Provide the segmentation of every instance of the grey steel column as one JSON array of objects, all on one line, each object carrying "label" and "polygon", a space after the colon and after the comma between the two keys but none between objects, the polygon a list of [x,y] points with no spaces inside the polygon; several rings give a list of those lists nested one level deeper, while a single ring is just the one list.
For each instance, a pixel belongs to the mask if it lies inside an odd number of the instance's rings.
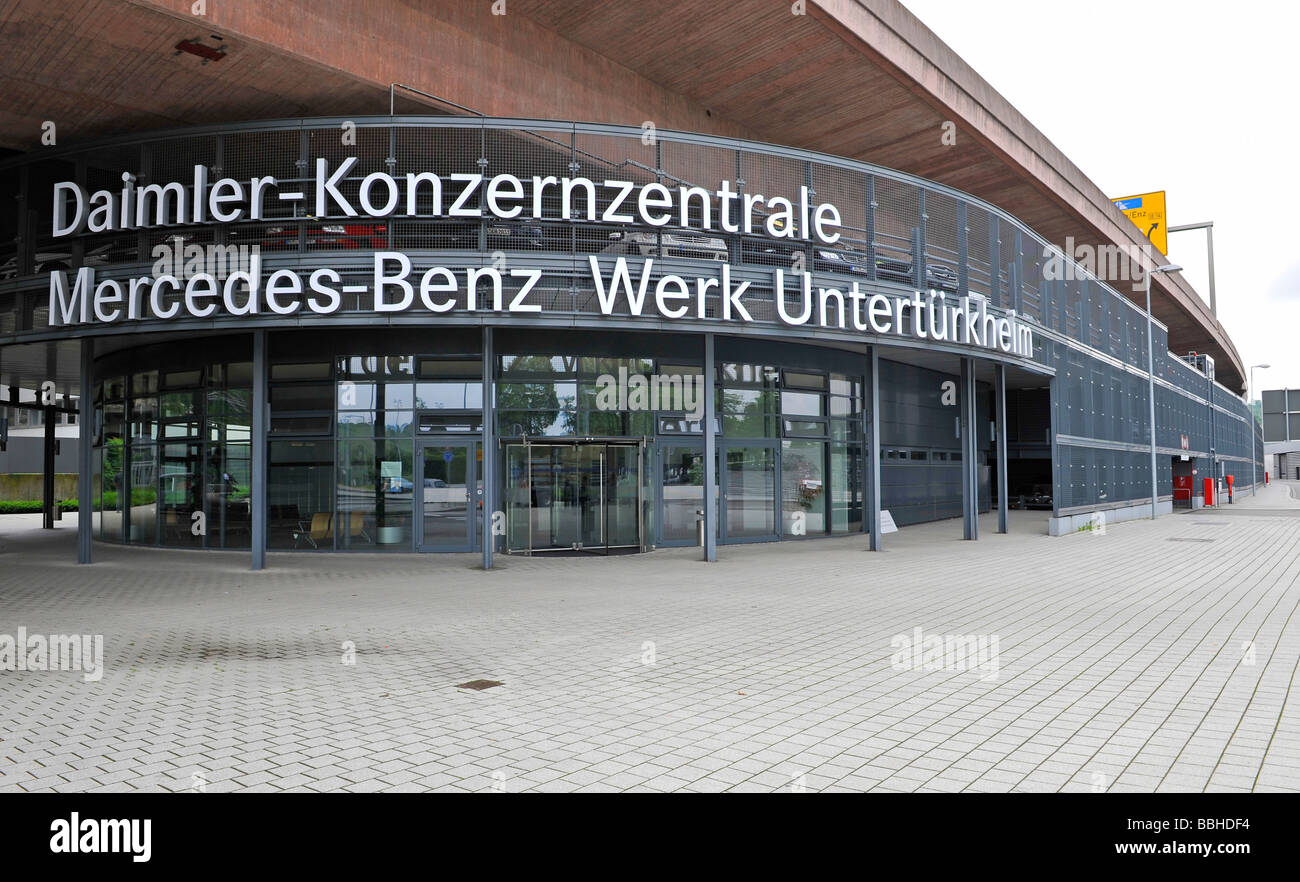
[{"label": "grey steel column", "polygon": [[267,441],[269,400],[268,395],[268,369],[266,349],[266,330],[255,330],[253,334],[253,387],[252,391],[251,462],[251,569],[256,571],[266,568],[267,526],[267,471],[268,445]]},{"label": "grey steel column", "polygon": [[975,390],[973,359],[962,357],[960,373],[960,396],[959,401],[962,456],[963,518],[963,538],[969,540],[978,539],[977,517],[978,511],[978,474],[975,462],[976,445],[974,435],[976,427],[974,394]]},{"label": "grey steel column", "polygon": [[1008,500],[1007,495],[1008,479],[1007,475],[1008,451],[1006,416],[1006,366],[998,363],[995,367],[996,444],[998,484],[998,533],[1008,533]]},{"label": "grey steel column", "polygon": [[868,460],[868,510],[866,514],[869,519],[869,551],[882,551],[881,514],[881,478],[879,369],[878,350],[872,345],[869,349],[866,408],[868,423],[867,452]]},{"label": "grey steel column", "polygon": [[1213,394],[1214,380],[1210,375],[1208,357],[1201,362],[1206,368],[1208,405],[1209,415],[1211,466],[1211,475],[1215,491],[1216,503],[1220,494],[1218,458],[1216,446],[1216,413],[1213,402]]},{"label": "grey steel column", "polygon": [[1148,371],[1148,383],[1150,446],[1151,515],[1153,520],[1157,518],[1157,471],[1156,448],[1155,396],[1154,389],[1153,322],[1151,310],[1151,272],[1147,271],[1145,277]]},{"label": "grey steel column", "polygon": [[1059,416],[1058,418],[1060,388],[1056,376],[1049,378],[1049,425],[1047,441],[1050,446],[1053,478],[1052,509],[1053,518],[1059,517],[1062,495],[1063,483],[1061,479],[1062,465],[1060,446],[1058,442],[1058,434]]},{"label": "grey steel column", "polygon": [[484,327],[482,338],[482,382],[483,386],[482,401],[482,452],[481,472],[482,494],[481,498],[482,512],[481,545],[483,569],[490,570],[493,566],[494,538],[493,531],[495,472],[496,447],[494,417],[494,373],[493,332],[491,327]]},{"label": "grey steel column", "polygon": [[718,507],[714,489],[718,484],[717,451],[715,432],[715,393],[716,377],[714,335],[707,332],[704,336],[704,348],[703,367],[705,407],[704,424],[704,486],[703,490],[704,532],[704,559],[714,563],[717,559],[717,541]]},{"label": "grey steel column", "polygon": [[78,419],[79,423],[78,464],[78,564],[88,564],[92,562],[93,546],[93,449],[94,413],[93,338],[84,338],[81,342],[80,393]]},{"label": "grey steel column", "polygon": [[57,393],[51,393],[52,397],[49,405],[42,408],[44,422],[43,453],[43,502],[42,506],[43,518],[42,529],[54,529],[55,479],[56,460],[55,455],[55,423],[58,415],[57,404]]},{"label": "grey steel column", "polygon": [[969,234],[967,204],[965,200],[959,200],[957,207],[958,261],[958,295],[965,296],[969,294]]}]

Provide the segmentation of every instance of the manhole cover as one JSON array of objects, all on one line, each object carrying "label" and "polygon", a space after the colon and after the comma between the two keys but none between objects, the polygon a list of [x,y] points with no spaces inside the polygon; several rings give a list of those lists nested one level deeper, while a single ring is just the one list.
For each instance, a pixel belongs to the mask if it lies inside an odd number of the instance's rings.
[{"label": "manhole cover", "polygon": [[477,679],[462,684],[458,684],[456,688],[480,691],[502,685],[504,684],[500,681],[496,681],[484,679]]},{"label": "manhole cover", "polygon": [[1169,537],[1166,541],[1185,542],[1212,542],[1217,541],[1213,538],[1205,537]]}]

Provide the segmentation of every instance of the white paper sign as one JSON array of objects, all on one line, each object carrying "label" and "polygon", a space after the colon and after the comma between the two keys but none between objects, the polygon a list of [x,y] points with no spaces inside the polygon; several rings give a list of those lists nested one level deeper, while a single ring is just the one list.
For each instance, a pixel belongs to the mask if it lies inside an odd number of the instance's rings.
[{"label": "white paper sign", "polygon": [[881,534],[896,532],[899,531],[897,527],[890,511],[881,509]]}]

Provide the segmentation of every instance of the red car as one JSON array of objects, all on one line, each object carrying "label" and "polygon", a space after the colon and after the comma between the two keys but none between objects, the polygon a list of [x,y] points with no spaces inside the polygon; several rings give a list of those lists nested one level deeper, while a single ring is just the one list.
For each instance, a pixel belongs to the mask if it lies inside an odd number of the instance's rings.
[{"label": "red car", "polygon": [[[307,226],[303,231],[307,250],[383,249],[387,247],[387,225],[365,224],[325,224],[317,226]],[[297,226],[271,227],[266,232],[260,247],[266,251],[293,250],[298,249],[299,235]]]}]

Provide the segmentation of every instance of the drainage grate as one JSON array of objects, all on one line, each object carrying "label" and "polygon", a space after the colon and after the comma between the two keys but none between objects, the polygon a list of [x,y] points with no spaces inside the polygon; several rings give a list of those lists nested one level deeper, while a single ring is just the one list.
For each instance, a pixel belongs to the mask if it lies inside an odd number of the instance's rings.
[{"label": "drainage grate", "polygon": [[1183,542],[1200,542],[1204,543],[1217,541],[1215,538],[1203,537],[1168,537],[1166,541]]},{"label": "drainage grate", "polygon": [[484,679],[479,679],[456,685],[456,688],[480,691],[499,686],[504,684],[500,681],[496,681]]}]

